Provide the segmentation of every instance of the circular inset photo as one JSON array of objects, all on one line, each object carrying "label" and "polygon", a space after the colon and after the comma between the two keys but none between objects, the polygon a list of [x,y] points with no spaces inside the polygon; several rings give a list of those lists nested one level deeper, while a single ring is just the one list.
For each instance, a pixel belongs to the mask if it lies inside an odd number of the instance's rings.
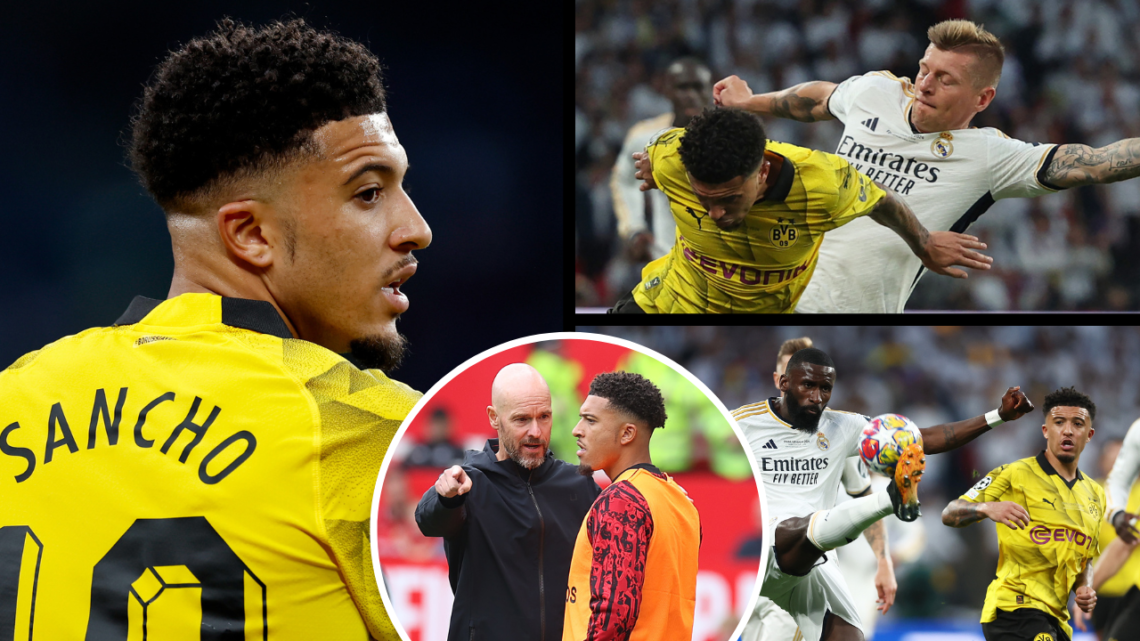
[{"label": "circular inset photo", "polygon": [[385,606],[402,638],[408,641],[573,640],[610,636],[668,641],[722,641],[739,638],[743,617],[754,608],[768,548],[761,534],[763,495],[753,461],[724,405],[700,381],[669,358],[625,340],[590,334],[559,332],[512,341],[469,360],[428,391],[401,427],[380,471],[373,503],[372,558]]}]

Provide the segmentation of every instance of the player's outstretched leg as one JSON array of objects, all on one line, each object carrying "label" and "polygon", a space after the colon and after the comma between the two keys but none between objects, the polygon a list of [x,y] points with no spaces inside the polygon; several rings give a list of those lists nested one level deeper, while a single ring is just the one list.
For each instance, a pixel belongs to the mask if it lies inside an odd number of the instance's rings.
[{"label": "player's outstretched leg", "polygon": [[925,469],[925,458],[922,446],[916,443],[910,445],[905,448],[896,467],[894,478],[888,489],[895,515],[903,521],[915,521],[920,514],[919,503],[917,496],[917,486]]},{"label": "player's outstretched leg", "polygon": [[777,526],[775,534],[776,560],[783,572],[800,576],[805,575],[824,552],[850,543],[873,523],[892,513],[902,521],[915,521],[920,514],[917,489],[925,467],[925,457],[921,446],[915,443],[905,449],[896,468],[895,475],[885,492],[879,492],[849,501],[827,510],[819,511],[807,517],[797,517],[784,520]]}]

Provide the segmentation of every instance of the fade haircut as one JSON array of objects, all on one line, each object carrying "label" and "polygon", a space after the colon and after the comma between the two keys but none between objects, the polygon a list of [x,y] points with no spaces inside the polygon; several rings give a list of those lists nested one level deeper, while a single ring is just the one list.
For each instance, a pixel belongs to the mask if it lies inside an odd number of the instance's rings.
[{"label": "fade haircut", "polygon": [[996,36],[985,30],[983,26],[967,20],[946,20],[930,27],[927,32],[930,42],[941,51],[956,51],[973,55],[977,61],[970,66],[974,88],[997,87],[1004,61],[1004,48]]},{"label": "fade haircut", "polygon": [[835,369],[832,359],[824,352],[818,349],[809,347],[795,352],[790,359],[785,371],[785,375],[791,372],[794,368],[799,367],[806,363],[823,366]]},{"label": "fade haircut", "polygon": [[692,118],[687,126],[679,148],[680,157],[687,171],[698,181],[712,185],[725,183],[739,176],[749,176],[759,168],[764,156],[767,138],[762,122],[755,114],[737,109],[708,107],[700,114]]},{"label": "fade haircut", "polygon": [[194,206],[213,189],[248,176],[278,170],[305,154],[315,154],[312,132],[331,121],[387,111],[380,62],[365,46],[334,34],[313,29],[301,19],[274,22],[256,29],[225,17],[211,34],[191,40],[160,63],[145,89],[132,122],[129,160],[149,192],[167,213]]},{"label": "fade haircut", "polygon": [[650,381],[639,374],[628,372],[609,372],[598,374],[592,381],[588,394],[606,399],[615,410],[629,415],[640,421],[644,421],[651,429],[664,427],[667,418],[663,397],[659,389]]},{"label": "fade haircut", "polygon": [[1043,409],[1046,419],[1050,416],[1051,409],[1059,406],[1084,408],[1088,411],[1090,419],[1095,419],[1096,407],[1090,397],[1078,391],[1073,387],[1059,389],[1047,395],[1044,400]]},{"label": "fade haircut", "polygon": [[812,340],[808,337],[801,337],[784,341],[780,346],[777,357],[777,366],[782,358],[792,355],[799,351],[813,346]]}]

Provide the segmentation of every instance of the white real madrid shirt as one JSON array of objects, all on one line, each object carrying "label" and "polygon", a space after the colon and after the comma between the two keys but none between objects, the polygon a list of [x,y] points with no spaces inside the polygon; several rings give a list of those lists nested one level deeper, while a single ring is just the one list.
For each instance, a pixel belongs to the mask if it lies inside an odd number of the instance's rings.
[{"label": "white real madrid shirt", "polygon": [[617,220],[619,237],[626,241],[633,233],[648,229],[653,233],[654,241],[649,251],[654,259],[669,253],[675,241],[675,224],[667,196],[661,191],[656,189],[645,192],[640,191],[641,180],[635,178],[635,168],[632,156],[634,152],[645,151],[646,145],[660,133],[673,126],[674,114],[670,112],[636,123],[627,134],[611,175],[611,187],[614,213]]},{"label": "white real madrid shirt", "polygon": [[[922,134],[913,129],[909,118],[915,101],[914,87],[908,78],[898,78],[883,70],[849,78],[836,87],[829,99],[828,110],[846,126],[836,152],[865,175],[898,193],[928,230],[963,232],[998,199],[1035,196],[1059,190],[1042,181],[1045,173],[1057,145],[1028,143],[1011,139],[994,128],[977,128]],[[828,233],[823,242],[815,272],[797,306],[796,312],[841,312],[900,313],[924,270],[920,261],[897,234],[865,217]]]},{"label": "white real madrid shirt", "polygon": [[1131,487],[1140,472],[1140,418],[1131,424],[1123,440],[1121,448],[1105,483],[1108,507],[1105,515],[1107,522],[1111,524],[1113,517],[1120,511],[1125,509],[1129,498]]},{"label": "white real madrid shirt", "polygon": [[858,454],[858,443],[868,419],[860,414],[825,409],[819,421],[817,433],[810,435],[794,428],[771,410],[770,400],[744,406],[734,411],[733,415],[747,440],[761,473],[768,505],[766,520],[808,515],[834,506],[847,459]]}]

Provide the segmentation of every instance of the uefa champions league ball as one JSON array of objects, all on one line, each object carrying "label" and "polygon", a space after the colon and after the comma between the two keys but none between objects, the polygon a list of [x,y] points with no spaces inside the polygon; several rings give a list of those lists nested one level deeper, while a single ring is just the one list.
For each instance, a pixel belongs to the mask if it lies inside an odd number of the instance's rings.
[{"label": "uefa champions league ball", "polygon": [[860,456],[868,468],[889,478],[893,478],[896,466],[905,448],[913,443],[922,444],[922,438],[919,429],[910,419],[898,414],[885,414],[873,418],[863,430],[859,446]]}]

